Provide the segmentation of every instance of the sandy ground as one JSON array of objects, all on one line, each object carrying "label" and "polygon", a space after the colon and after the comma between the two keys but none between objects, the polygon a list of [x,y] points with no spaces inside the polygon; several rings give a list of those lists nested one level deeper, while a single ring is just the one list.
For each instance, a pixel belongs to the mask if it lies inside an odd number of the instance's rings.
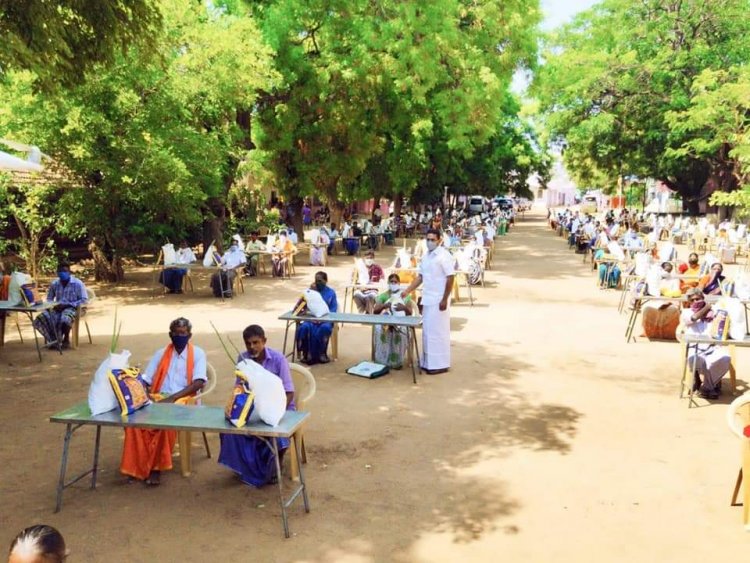
[{"label": "sandy ground", "polygon": [[[280,348],[284,325],[276,317],[293,304],[298,291],[312,280],[313,267],[299,266],[293,280],[251,279],[246,293],[224,304],[210,297],[205,278],[196,283],[196,294],[152,297],[150,271],[133,272],[123,287],[98,287],[101,298],[88,318],[95,341],[61,356],[49,351],[38,364],[31,342],[21,343],[9,325],[7,346],[0,351],[0,423],[5,434],[0,445],[0,546],[6,545],[21,527],[44,521],[63,531],[75,561],[534,561],[724,561],[746,549],[748,538],[741,526],[741,509],[728,506],[739,463],[739,444],[723,423],[727,399],[692,410],[678,396],[680,349],[676,343],[624,342],[625,317],[617,314],[618,293],[597,290],[592,272],[545,224],[543,211],[538,208],[497,244],[495,263],[484,288],[475,288],[476,305],[463,302],[452,307],[452,371],[446,375],[424,376],[413,386],[408,370],[370,381],[346,375],[343,370],[369,355],[369,329],[349,326],[342,329],[339,362],[313,368],[318,387],[306,436],[309,460],[307,470],[312,512],[306,515],[299,504],[290,509],[291,539],[283,539],[275,487],[256,490],[243,486],[215,461],[219,438],[209,436],[215,459],[206,459],[195,436],[194,475],[166,474],[159,489],[124,484],[117,471],[123,433],[113,429],[103,430],[100,483],[93,492],[83,482],[66,491],[62,513],[52,514],[64,427],[48,422],[48,416],[85,398],[90,379],[107,350],[115,305],[124,324],[121,342],[142,363],[165,341],[169,319],[183,314],[194,322],[195,343],[204,347],[220,374],[219,388],[206,402],[222,405],[232,382],[231,367],[210,327],[209,320],[234,337],[250,322],[266,326],[270,346]],[[83,469],[93,450],[93,428],[85,428],[74,436],[70,471]],[[350,275],[351,260],[339,255],[328,269],[332,287],[342,287]],[[750,358],[739,350],[739,379]],[[379,262],[389,265],[393,250],[381,252]]]}]

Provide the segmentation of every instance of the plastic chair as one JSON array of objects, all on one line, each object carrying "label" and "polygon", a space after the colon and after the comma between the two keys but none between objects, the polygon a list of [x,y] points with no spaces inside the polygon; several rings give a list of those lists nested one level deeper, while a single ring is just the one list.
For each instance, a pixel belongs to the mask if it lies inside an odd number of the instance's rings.
[{"label": "plastic chair", "polygon": [[[289,366],[295,389],[294,398],[295,406],[298,411],[303,411],[307,410],[307,402],[313,398],[316,392],[316,382],[310,370],[299,364],[291,362]],[[299,445],[301,459],[301,463],[307,463],[304,436],[301,428],[294,434],[294,440],[298,441]],[[297,465],[296,452],[296,448],[290,448],[291,479],[295,480],[299,480]]]},{"label": "plastic chair", "polygon": [[[191,469],[191,462],[192,432],[188,431],[181,431],[179,435],[180,454],[181,472],[184,477],[189,476]],[[208,394],[214,391],[217,385],[218,379],[215,368],[208,362],[206,372],[207,380],[203,388],[195,398],[195,405],[201,405],[203,398]],[[202,431],[202,435],[207,457],[211,459],[211,453],[206,433]]]},{"label": "plastic chair", "polygon": [[82,319],[87,333],[89,343],[93,344],[90,328],[85,317],[87,313],[97,298],[95,291],[91,288],[86,288],[88,299],[88,303],[84,305],[79,305],[71,332],[71,348],[74,349],[78,348],[79,342],[79,333],[80,323]]}]

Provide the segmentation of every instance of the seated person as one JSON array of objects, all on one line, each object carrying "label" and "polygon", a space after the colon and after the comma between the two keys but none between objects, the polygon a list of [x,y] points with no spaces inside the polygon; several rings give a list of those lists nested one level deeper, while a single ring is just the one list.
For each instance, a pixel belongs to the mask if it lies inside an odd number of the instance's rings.
[{"label": "seated person", "polygon": [[296,246],[298,243],[298,236],[296,231],[293,227],[289,227],[291,228],[287,229],[288,235],[287,235],[292,244]]},{"label": "seated person", "polygon": [[[207,379],[206,373],[207,365],[205,352],[200,348],[190,343],[192,326],[188,319],[180,317],[170,323],[169,332],[171,343],[164,348],[157,350],[150,360],[142,376],[152,400],[167,403],[192,404],[195,394],[202,389]],[[156,486],[160,484],[160,471],[172,470],[172,452],[177,436],[176,431],[146,429],[126,428],[120,469],[121,473],[132,479],[143,480],[147,485]]]},{"label": "seated person", "polygon": [[[296,347],[299,353],[301,362],[310,365],[318,363],[327,363],[331,361],[326,353],[329,340],[333,330],[333,322],[305,321],[298,327]],[[328,306],[330,312],[337,312],[337,300],[335,292],[327,285],[328,277],[325,272],[320,271],[315,274],[315,282],[311,285],[311,289],[318,291]]]},{"label": "seated person", "polygon": [[[374,358],[375,362],[386,365],[394,369],[402,369],[408,341],[407,329],[403,327],[398,327],[375,325],[373,331],[373,338]],[[395,273],[388,276],[388,290],[378,295],[374,307],[374,314],[405,315],[410,317],[413,313],[413,302],[410,296],[402,299],[401,294],[402,289],[399,276]]]},{"label": "seated person", "polygon": [[691,253],[688,258],[688,264],[680,266],[680,274],[688,279],[681,279],[680,284],[681,292],[686,293],[690,289],[697,287],[700,282],[700,272],[701,270],[699,262],[699,256],[695,253]]},{"label": "seated person", "polygon": [[324,226],[319,230],[319,234],[316,241],[312,242],[310,253],[310,263],[314,266],[325,266],[325,260],[324,251],[329,247],[330,239]]},{"label": "seated person", "polygon": [[[688,359],[688,366],[696,375],[693,385],[693,391],[697,390],[702,398],[715,399],[719,398],[722,377],[728,372],[731,361],[730,356],[725,347],[708,344],[700,344],[696,352],[694,347],[690,346],[690,355]],[[711,305],[706,303],[704,295],[700,288],[692,288],[687,292],[687,297],[690,308],[683,311],[681,321],[685,328],[687,334],[699,336],[708,336],[711,322],[714,316]]]},{"label": "seated person", "polygon": [[291,240],[288,237],[286,230],[282,230],[270,250],[272,253],[272,273],[274,277],[283,277],[285,273],[287,262],[295,251],[295,247]]},{"label": "seated person", "polygon": [[[235,471],[244,483],[257,487],[275,481],[276,477],[274,454],[264,441],[256,437],[231,434],[220,434],[221,446],[218,462]],[[266,338],[263,328],[258,325],[250,325],[244,329],[242,334],[246,349],[237,357],[237,363],[246,360],[252,360],[281,379],[287,398],[287,410],[295,410],[294,399],[294,387],[286,357],[280,352],[266,347]],[[278,438],[279,464],[281,465],[285,451],[289,446],[290,440],[286,438]]]},{"label": "seated person", "polygon": [[722,295],[722,284],[726,278],[722,275],[723,269],[723,265],[717,262],[711,266],[711,269],[709,274],[701,278],[698,287],[706,295]]},{"label": "seated person", "polygon": [[342,237],[336,227],[336,223],[331,223],[329,233],[328,233],[330,241],[328,247],[328,255],[332,255],[334,251],[335,239]]},{"label": "seated person", "polygon": [[[378,294],[378,290],[374,288],[365,288],[354,291],[353,298],[359,313],[372,313],[374,303]],[[381,266],[375,263],[374,258],[374,251],[370,250],[365,255],[364,262],[368,270],[368,280],[359,280],[360,284],[374,285],[379,283],[384,277],[384,272]]]},{"label": "seated person", "polygon": [[[187,269],[181,268],[165,268],[162,272],[162,283],[168,289],[170,294],[179,294],[183,293],[182,287],[184,277],[187,273]],[[181,243],[176,253],[176,264],[189,264],[198,261],[192,249],[188,245],[184,239]]]},{"label": "seated person", "polygon": [[258,239],[258,232],[252,232],[245,248],[245,255],[250,257],[246,267],[246,273],[250,276],[256,276],[258,271],[258,264],[260,256],[258,253],[266,250],[266,248],[264,243]]},{"label": "seated person", "polygon": [[240,247],[239,242],[233,238],[228,249],[221,258],[220,263],[221,271],[212,275],[211,285],[214,290],[214,294],[220,296],[223,291],[224,296],[231,296],[232,292],[233,283],[237,273],[236,270],[247,263],[246,255]]},{"label": "seated person", "polygon": [[78,314],[78,306],[86,304],[88,300],[88,295],[84,283],[70,273],[70,266],[66,263],[61,263],[58,267],[58,278],[52,282],[48,291],[46,301],[57,303],[54,308],[45,311],[36,317],[34,323],[35,329],[43,335],[48,345],[55,343],[59,337],[62,337],[62,348],[69,348],[70,344],[69,339],[71,328]]}]

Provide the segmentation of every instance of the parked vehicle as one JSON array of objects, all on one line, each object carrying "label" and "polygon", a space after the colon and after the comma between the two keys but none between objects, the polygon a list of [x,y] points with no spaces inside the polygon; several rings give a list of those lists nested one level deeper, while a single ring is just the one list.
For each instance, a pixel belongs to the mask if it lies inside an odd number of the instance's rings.
[{"label": "parked vehicle", "polygon": [[486,201],[483,196],[471,196],[469,199],[468,210],[469,214],[474,214],[483,213],[487,210]]}]

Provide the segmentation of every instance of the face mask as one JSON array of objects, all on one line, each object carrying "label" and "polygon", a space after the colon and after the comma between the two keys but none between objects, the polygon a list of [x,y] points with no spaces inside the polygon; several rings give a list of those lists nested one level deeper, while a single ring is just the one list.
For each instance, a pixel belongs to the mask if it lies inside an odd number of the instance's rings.
[{"label": "face mask", "polygon": [[326,282],[322,281],[316,281],[315,284],[316,288],[318,292],[322,292],[326,287]]},{"label": "face mask", "polygon": [[437,241],[431,240],[426,240],[426,245],[429,252],[433,251],[437,248],[438,244]]},{"label": "face mask", "polygon": [[171,340],[177,353],[181,353],[186,347],[192,335],[171,335]]},{"label": "face mask", "polygon": [[371,259],[365,259],[364,262],[367,267],[369,267],[373,265],[374,261]]},{"label": "face mask", "polygon": [[697,312],[701,310],[705,305],[705,301],[703,300],[699,300],[701,301],[693,301],[690,306],[690,307],[693,312]]},{"label": "face mask", "polygon": [[389,286],[389,290],[394,293],[400,291],[401,287],[400,284],[396,283],[390,283]]},{"label": "face mask", "polygon": [[71,273],[66,271],[65,271],[57,273],[59,278],[61,282],[67,282],[69,281],[71,277]]},{"label": "face mask", "polygon": [[235,245],[234,245],[230,247],[230,252],[236,252],[238,249],[239,248]]}]

